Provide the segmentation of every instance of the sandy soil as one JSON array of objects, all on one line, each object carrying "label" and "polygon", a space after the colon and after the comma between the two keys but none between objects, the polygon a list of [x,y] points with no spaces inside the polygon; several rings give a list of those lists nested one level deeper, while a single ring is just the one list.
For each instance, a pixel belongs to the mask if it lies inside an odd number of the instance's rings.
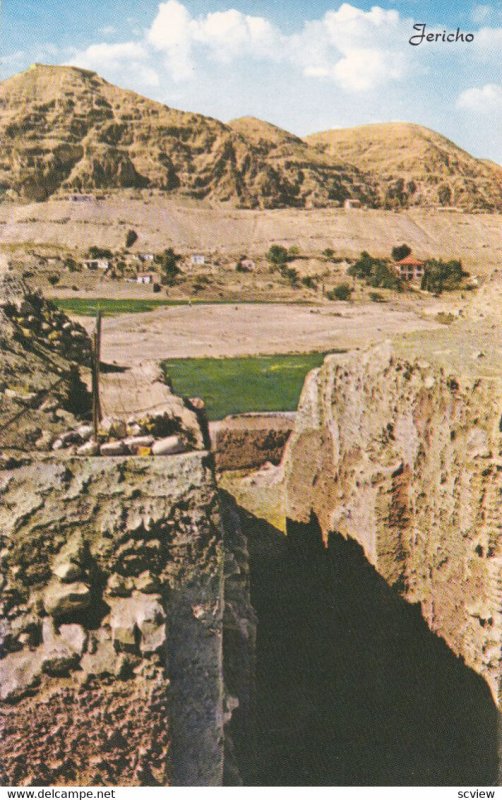
[{"label": "sandy soil", "polygon": [[84,252],[93,244],[114,249],[123,247],[127,230],[133,228],[140,235],[133,251],[158,251],[171,245],[180,253],[199,249],[206,253],[262,255],[273,242],[288,246],[296,245],[305,253],[319,252],[330,246],[340,255],[357,256],[364,248],[377,256],[387,255],[395,244],[407,242],[418,257],[461,258],[469,270],[485,274],[502,260],[501,216],[494,214],[466,214],[459,212],[439,212],[416,209],[397,214],[389,211],[336,209],[251,211],[209,206],[157,196],[129,197],[124,193],[106,200],[80,204],[53,200],[48,202],[28,205],[0,204],[0,243],[8,250],[19,245],[29,247],[45,245]]},{"label": "sandy soil", "polygon": [[[170,358],[213,356],[217,357],[316,351],[328,351],[332,349],[361,347],[403,332],[435,330],[441,327],[437,322],[421,318],[411,311],[407,311],[388,305],[373,304],[354,306],[340,302],[336,308],[273,304],[265,305],[200,305],[164,308],[145,314],[122,315],[114,318],[104,318],[102,339],[102,356],[105,361],[131,365]],[[92,331],[94,323],[91,318],[79,318],[80,322]]]}]

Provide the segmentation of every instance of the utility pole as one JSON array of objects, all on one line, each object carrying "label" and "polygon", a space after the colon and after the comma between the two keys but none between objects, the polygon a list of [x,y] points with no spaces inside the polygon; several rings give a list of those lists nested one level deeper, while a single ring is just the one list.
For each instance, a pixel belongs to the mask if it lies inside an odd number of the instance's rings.
[{"label": "utility pole", "polygon": [[98,308],[96,315],[96,326],[95,331],[92,337],[92,400],[93,430],[94,438],[97,442],[98,429],[101,418],[101,410],[99,392],[100,368],[101,338],[101,312]]}]

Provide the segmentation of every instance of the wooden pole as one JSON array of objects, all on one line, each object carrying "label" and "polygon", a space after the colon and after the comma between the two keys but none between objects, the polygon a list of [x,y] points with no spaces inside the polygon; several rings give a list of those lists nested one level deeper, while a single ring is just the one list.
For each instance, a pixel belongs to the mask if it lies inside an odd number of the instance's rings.
[{"label": "wooden pole", "polygon": [[96,316],[96,328],[92,338],[92,349],[93,353],[92,364],[92,394],[93,430],[95,441],[97,439],[99,424],[101,417],[100,394],[99,390],[100,370],[101,336],[101,313],[98,309]]}]

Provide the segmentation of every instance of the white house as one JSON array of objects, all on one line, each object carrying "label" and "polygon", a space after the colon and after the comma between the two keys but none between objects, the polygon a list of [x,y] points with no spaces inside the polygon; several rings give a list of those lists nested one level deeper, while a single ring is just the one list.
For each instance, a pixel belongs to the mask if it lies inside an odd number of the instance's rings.
[{"label": "white house", "polygon": [[160,279],[158,274],[153,272],[141,272],[137,274],[137,283],[142,284],[152,284],[159,283]]},{"label": "white house", "polygon": [[83,261],[83,264],[86,269],[93,270],[101,269],[102,270],[107,270],[109,267],[109,261],[106,259],[99,258],[101,259],[87,259]]},{"label": "white house", "polygon": [[362,208],[362,204],[360,200],[349,198],[345,200],[344,204],[344,208],[348,210],[353,209],[358,209]]},{"label": "white house", "polygon": [[194,266],[201,266],[205,264],[205,256],[201,254],[193,254],[191,257],[191,264]]}]

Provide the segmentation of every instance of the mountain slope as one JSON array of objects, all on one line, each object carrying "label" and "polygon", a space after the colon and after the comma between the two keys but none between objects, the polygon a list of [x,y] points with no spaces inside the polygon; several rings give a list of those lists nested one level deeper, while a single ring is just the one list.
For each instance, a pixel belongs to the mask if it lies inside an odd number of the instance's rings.
[{"label": "mountain slope", "polygon": [[36,65],[0,84],[0,139],[3,145],[0,160],[0,186],[14,198],[42,200],[59,191],[132,188],[150,188],[187,195],[194,198],[229,202],[246,207],[304,206],[339,204],[348,196],[356,196],[371,204],[375,196],[371,186],[354,167],[324,156],[288,134],[295,142],[296,157],[289,158],[286,151],[279,157],[244,132],[202,115],[178,111],[111,85],[94,73],[77,68]]},{"label": "mountain slope", "polygon": [[502,172],[499,166],[475,158],[438,133],[418,125],[407,123],[385,123],[368,125],[349,129],[339,129],[313,134],[305,138],[306,142],[327,156],[347,160],[380,185],[380,200],[384,206],[394,208],[412,205],[453,206],[467,209],[502,210]]}]

